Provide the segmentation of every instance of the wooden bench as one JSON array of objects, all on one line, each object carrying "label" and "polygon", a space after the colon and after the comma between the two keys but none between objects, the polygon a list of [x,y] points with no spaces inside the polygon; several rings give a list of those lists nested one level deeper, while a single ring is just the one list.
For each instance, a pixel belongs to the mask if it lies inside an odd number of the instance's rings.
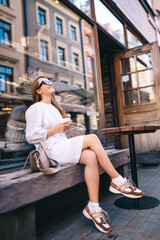
[{"label": "wooden bench", "polygon": [[[74,165],[60,171],[54,175],[48,176],[45,175],[40,172],[35,173],[31,173],[29,168],[23,171],[18,178],[3,182],[1,178],[10,176],[10,174],[0,175],[0,239],[7,240],[18,240],[16,239],[31,240],[36,239],[35,212],[35,203],[40,200],[53,195],[59,192],[74,186],[80,183],[84,182],[84,166],[80,165]],[[130,162],[128,149],[118,150],[113,149],[111,150],[105,150],[111,160],[115,168],[117,168],[124,176],[128,177],[128,163]],[[100,168],[100,174],[104,174],[104,170]]]}]

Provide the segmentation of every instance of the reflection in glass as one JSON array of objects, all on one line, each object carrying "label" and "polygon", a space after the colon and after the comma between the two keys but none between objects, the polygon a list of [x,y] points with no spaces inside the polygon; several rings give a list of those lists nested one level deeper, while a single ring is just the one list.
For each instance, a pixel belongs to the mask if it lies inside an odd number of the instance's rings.
[{"label": "reflection in glass", "polygon": [[13,90],[13,88],[11,84],[13,80],[13,69],[8,67],[2,66],[0,66],[0,92],[12,92]]},{"label": "reflection in glass", "polygon": [[154,87],[147,87],[149,88],[144,88],[140,89],[140,99],[141,103],[154,102],[155,102],[155,91]]},{"label": "reflection in glass", "polygon": [[41,25],[45,25],[46,23],[46,11],[39,7],[38,8],[38,23]]},{"label": "reflection in glass", "polygon": [[76,41],[76,28],[73,26],[71,26],[71,39],[75,41]]},{"label": "reflection in glass", "polygon": [[[66,112],[67,116],[70,117],[77,124],[78,130],[74,130],[70,135],[89,133],[100,134],[100,128],[98,127],[99,121],[99,114],[95,88],[96,84],[95,53],[93,31],[92,26],[82,19],[77,15],[62,5],[60,0],[55,9],[55,1],[42,1],[46,11],[50,11],[49,17],[54,21],[50,27],[50,29],[46,29],[44,24],[44,14],[41,15],[41,26],[35,17],[37,13],[36,1],[33,1],[34,8],[30,9],[29,1],[26,1],[27,7],[27,14],[26,18],[28,26],[28,36],[24,38],[24,27],[21,10],[16,10],[17,18],[13,20],[14,27],[19,30],[19,34],[15,35],[14,44],[12,41],[12,47],[14,47],[14,61],[11,61],[11,56],[13,56],[13,49],[6,49],[2,44],[0,48],[4,48],[1,54],[5,62],[1,63],[5,66],[0,66],[0,152],[1,156],[0,163],[0,168],[7,162],[8,164],[23,165],[23,162],[33,146],[29,145],[25,140],[25,122],[24,115],[27,108],[32,104],[31,87],[32,80],[38,76],[42,75],[53,81],[55,92],[55,96],[57,101]],[[79,39],[83,38],[83,41],[71,41],[70,27],[73,22],[76,27],[74,30],[72,27],[72,39],[78,37],[74,34],[79,33]],[[4,39],[4,25],[0,26],[0,39]],[[63,34],[63,26],[64,22],[67,30],[64,35],[57,34],[55,39],[55,31]],[[91,1],[80,1],[82,2],[89,5]],[[9,30],[5,24],[5,33]],[[55,19],[57,15],[62,17]],[[14,5],[15,10],[18,6]],[[57,27],[54,31],[54,26]]]},{"label": "reflection in glass", "polygon": [[40,59],[43,61],[47,61],[48,59],[48,43],[46,41],[42,40],[40,40]]},{"label": "reflection in glass", "polygon": [[91,1],[89,0],[67,0],[69,1],[77,7],[86,14],[86,15],[91,16]]},{"label": "reflection in glass", "polygon": [[8,46],[10,46],[11,36],[11,24],[8,23],[4,21],[0,20],[0,44]]},{"label": "reflection in glass", "polygon": [[63,34],[62,21],[60,18],[56,17],[56,29],[57,33],[62,34]]},{"label": "reflection in glass", "polygon": [[63,48],[59,47],[58,48],[58,64],[61,66],[65,66],[65,50]]},{"label": "reflection in glass", "polygon": [[147,71],[138,72],[139,87],[142,87],[154,84],[153,73],[153,71],[151,70],[145,70]]},{"label": "reflection in glass", "polygon": [[133,35],[127,28],[127,33],[128,47],[130,49],[136,47],[143,45],[142,44],[135,35]]},{"label": "reflection in glass", "polygon": [[78,70],[79,64],[78,58],[78,54],[77,53],[73,53],[73,68],[76,70]]},{"label": "reflection in glass", "polygon": [[94,0],[95,4],[95,8],[96,18],[97,22],[108,32],[115,38],[124,45],[125,45],[125,41],[124,30],[123,24],[114,16],[100,0]]},{"label": "reflection in glass", "polygon": [[148,68],[152,68],[152,64],[151,53],[150,52],[143,54],[139,55],[135,58],[137,58],[137,70],[143,70]]},{"label": "reflection in glass", "polygon": [[126,107],[128,105],[134,105],[138,103],[138,94],[137,90],[131,90],[133,91],[128,91],[124,92],[124,97]]},{"label": "reflection in glass", "polygon": [[135,67],[135,62],[134,57],[129,57],[131,58],[126,58],[121,60],[121,68],[122,74],[124,74],[130,72],[135,72],[136,68]]},{"label": "reflection in glass", "polygon": [[137,86],[136,74],[134,73],[129,75],[124,75],[122,76],[123,86],[124,90],[131,88],[136,88]]}]

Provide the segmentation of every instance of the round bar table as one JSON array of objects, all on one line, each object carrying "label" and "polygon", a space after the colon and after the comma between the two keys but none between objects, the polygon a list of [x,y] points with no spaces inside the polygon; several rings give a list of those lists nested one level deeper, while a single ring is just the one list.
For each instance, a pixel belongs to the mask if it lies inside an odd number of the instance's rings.
[{"label": "round bar table", "polygon": [[[159,129],[160,129],[160,125],[148,125],[144,126],[126,126],[122,127],[106,128],[102,129],[102,133],[113,135],[128,135],[129,145],[130,154],[131,166],[131,170],[132,178],[138,189],[138,181],[136,163],[135,143],[134,142],[134,134],[149,133],[154,132]],[[142,196],[144,197],[134,199],[123,197],[120,198],[115,201],[115,205],[121,208],[126,209],[137,209],[137,210],[153,208],[159,205],[159,200],[153,197],[149,196]]]}]

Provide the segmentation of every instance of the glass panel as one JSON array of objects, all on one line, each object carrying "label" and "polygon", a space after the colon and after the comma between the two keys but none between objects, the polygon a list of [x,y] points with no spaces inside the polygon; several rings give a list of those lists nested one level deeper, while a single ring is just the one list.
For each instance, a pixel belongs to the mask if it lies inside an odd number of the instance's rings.
[{"label": "glass panel", "polygon": [[136,74],[134,73],[129,75],[124,75],[122,76],[123,86],[124,90],[131,88],[136,88],[137,86]]},{"label": "glass panel", "polygon": [[96,18],[97,22],[108,32],[115,38],[124,45],[125,45],[125,41],[124,30],[123,24],[114,16],[100,0],[94,0],[95,4],[95,8]]},{"label": "glass panel", "polygon": [[62,20],[58,18],[56,18],[56,25],[57,33],[62,34],[63,34],[62,27]]},{"label": "glass panel", "polygon": [[140,99],[141,103],[154,102],[155,102],[155,91],[154,87],[147,87],[149,88],[144,88],[140,89]]},{"label": "glass panel", "polygon": [[4,35],[4,43],[6,46],[10,46],[10,44],[9,37],[7,32],[5,32]]},{"label": "glass panel", "polygon": [[72,26],[71,27],[71,36],[72,40],[76,40],[76,28]]},{"label": "glass panel", "polygon": [[0,44],[3,44],[3,30],[4,29],[0,28]]},{"label": "glass panel", "polygon": [[137,70],[143,70],[148,68],[152,68],[152,64],[151,53],[150,52],[143,54],[139,55],[136,57],[137,63]]},{"label": "glass panel", "polygon": [[125,91],[124,94],[125,105],[127,106],[128,105],[133,105],[138,104],[138,94],[137,90],[134,90],[130,91]]},{"label": "glass panel", "polygon": [[1,92],[5,92],[6,89],[5,84],[5,75],[4,74],[0,74],[0,90]]},{"label": "glass panel", "polygon": [[77,7],[86,14],[86,15],[91,16],[91,1],[89,0],[67,0],[69,1],[73,4],[77,6],[75,7]]},{"label": "glass panel", "polygon": [[5,73],[6,72],[6,68],[1,66],[0,67],[0,73]]},{"label": "glass panel", "polygon": [[153,71],[151,70],[145,70],[147,71],[139,72],[138,73],[139,87],[142,87],[154,84]]},{"label": "glass panel", "polygon": [[12,69],[10,68],[6,68],[6,73],[11,75],[12,73]]},{"label": "glass panel", "polygon": [[135,66],[135,62],[134,57],[129,57],[131,58],[122,59],[121,62],[121,68],[122,74],[124,74],[130,72],[135,72],[136,70]]},{"label": "glass panel", "polygon": [[136,47],[143,45],[142,44],[135,35],[133,35],[127,28],[127,33],[128,47],[130,49]]},{"label": "glass panel", "polygon": [[[29,152],[35,147],[26,141],[25,130],[26,128],[25,113],[28,107],[33,104],[31,92],[31,82],[38,76],[43,75],[53,81],[55,92],[55,98],[58,103],[66,112],[66,117],[70,117],[77,125],[77,128],[66,132],[66,135],[70,137],[75,135],[93,133],[101,136],[101,127],[100,129],[101,120],[99,112],[99,101],[97,101],[97,81],[96,76],[94,38],[92,26],[78,16],[70,9],[68,9],[59,1],[55,8],[55,1],[43,1],[43,6],[50,14],[52,28],[47,30],[37,22],[36,16],[37,12],[36,5],[37,1],[32,1],[33,10],[29,10],[30,6],[29,1],[26,1],[28,8],[26,19],[28,28],[28,36],[24,38],[24,19],[22,18],[24,9],[16,9],[16,19],[13,19],[14,50],[9,48],[6,51],[6,47],[2,45],[1,58],[5,60],[0,67],[0,72],[3,83],[0,80],[0,169],[8,167],[23,165]],[[71,42],[70,25],[76,26],[77,42]],[[64,35],[55,34],[57,29],[53,30],[57,23],[60,30],[65,27]],[[55,16],[62,16],[63,21],[56,22]],[[89,37],[90,41],[86,42],[86,33]],[[87,56],[90,59],[89,68],[87,62]],[[6,33],[10,38],[10,32],[6,29]],[[17,36],[15,29],[19,30]],[[4,37],[2,28],[2,39]],[[73,63],[73,53],[75,54]],[[14,8],[18,7],[14,4]],[[12,62],[11,55],[14,60]],[[49,57],[49,61],[45,60]],[[92,65],[92,72],[90,68]]]},{"label": "glass panel", "polygon": [[9,30],[10,30],[10,24],[4,23],[4,29]]}]

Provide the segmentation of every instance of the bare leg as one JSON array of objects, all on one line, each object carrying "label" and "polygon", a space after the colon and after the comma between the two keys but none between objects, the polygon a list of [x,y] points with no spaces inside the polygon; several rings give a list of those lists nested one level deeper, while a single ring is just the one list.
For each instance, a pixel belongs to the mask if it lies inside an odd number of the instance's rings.
[{"label": "bare leg", "polygon": [[83,151],[82,152],[81,157],[79,163],[85,165],[85,172],[84,170],[85,181],[87,186],[89,198],[90,201],[93,202],[98,203],[99,201],[99,196],[98,198],[99,192],[99,174],[98,163],[96,155],[92,150],[87,149]]},{"label": "bare leg", "polygon": [[[97,136],[93,134],[88,134],[90,135],[85,135],[84,138],[82,150],[90,149],[91,150],[96,154],[97,158],[98,161],[101,166],[107,173],[111,178],[116,178],[120,175],[119,174],[115,169],[110,161],[110,160],[104,150],[102,146],[100,141]],[[90,157],[89,158],[90,160]]]}]

